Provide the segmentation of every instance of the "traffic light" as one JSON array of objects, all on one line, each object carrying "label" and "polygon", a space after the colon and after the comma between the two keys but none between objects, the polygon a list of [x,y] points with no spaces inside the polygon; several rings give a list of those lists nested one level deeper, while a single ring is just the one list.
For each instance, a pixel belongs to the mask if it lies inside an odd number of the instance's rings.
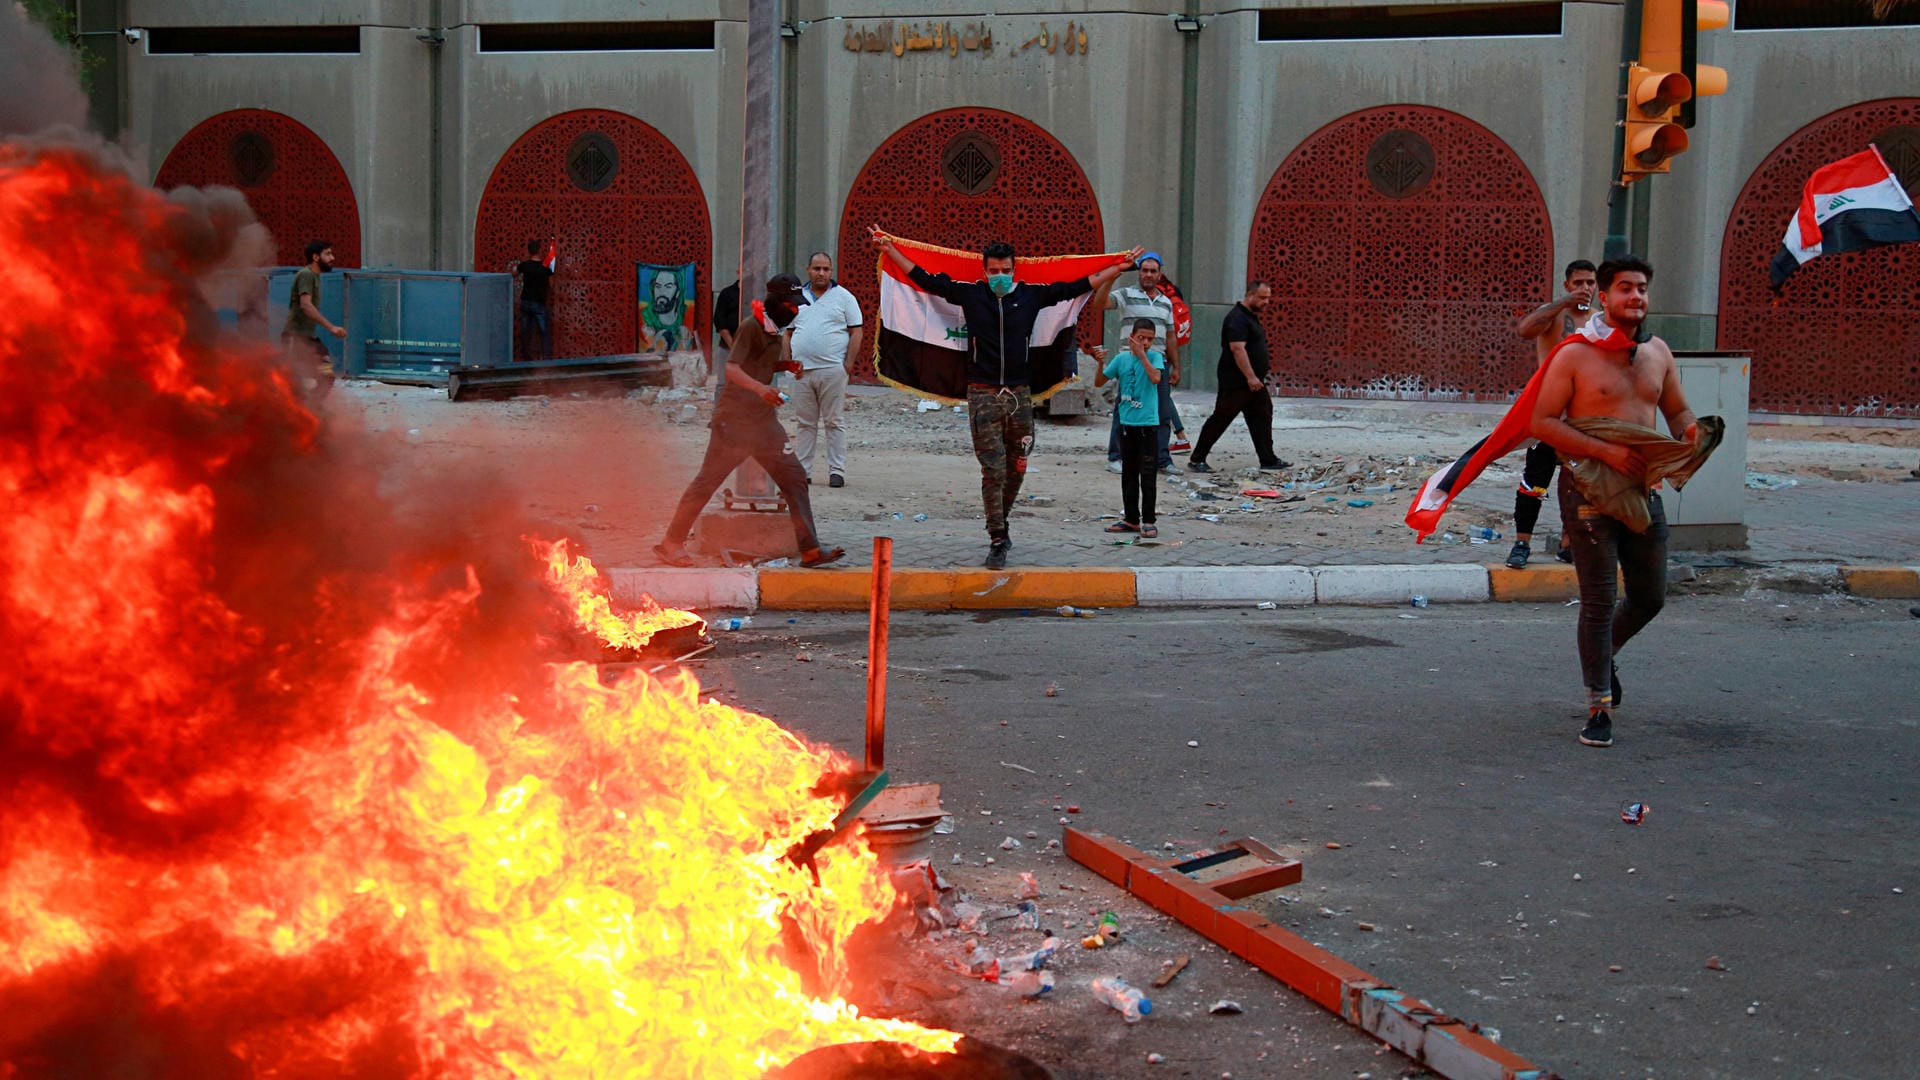
[{"label": "traffic light", "polygon": [[1671,159],[1689,148],[1687,130],[1692,124],[1695,97],[1723,93],[1728,83],[1724,69],[1696,63],[1696,31],[1726,26],[1729,8],[1720,0],[1642,0],[1638,54],[1629,68],[1620,184],[1626,185],[1646,175],[1669,172]]}]

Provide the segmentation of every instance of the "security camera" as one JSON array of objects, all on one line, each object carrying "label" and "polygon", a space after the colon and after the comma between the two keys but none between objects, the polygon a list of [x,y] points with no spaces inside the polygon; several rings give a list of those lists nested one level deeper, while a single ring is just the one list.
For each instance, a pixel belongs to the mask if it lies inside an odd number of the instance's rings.
[{"label": "security camera", "polygon": [[129,27],[123,29],[122,33],[128,43],[136,45],[142,41],[143,37],[143,31],[139,28]]}]

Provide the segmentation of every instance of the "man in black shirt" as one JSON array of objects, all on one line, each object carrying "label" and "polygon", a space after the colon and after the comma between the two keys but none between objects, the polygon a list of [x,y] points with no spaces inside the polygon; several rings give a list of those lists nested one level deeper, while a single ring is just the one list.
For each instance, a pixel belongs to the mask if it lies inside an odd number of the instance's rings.
[{"label": "man in black shirt", "polygon": [[[740,321],[740,284],[737,280],[723,289],[714,298],[712,328],[716,345],[712,367],[714,373],[724,377],[725,367],[733,346],[735,331]],[[723,386],[725,382],[716,382],[716,395]]]},{"label": "man in black shirt", "polygon": [[555,272],[539,260],[541,245],[536,238],[527,241],[527,259],[517,263],[512,271],[520,280],[521,289],[517,313],[523,344],[521,359],[536,359],[532,354],[536,335],[540,346],[539,359],[551,360],[553,356],[553,342],[548,301],[550,280]]},{"label": "man in black shirt", "polygon": [[982,493],[990,547],[985,566],[1003,568],[1011,545],[1007,515],[1017,498],[1034,441],[1028,349],[1037,317],[1042,308],[1097,290],[1134,264],[1144,249],[1136,247],[1108,267],[1086,278],[1040,285],[1020,283],[1015,280],[1015,250],[1005,242],[990,243],[982,252],[985,281],[955,282],[948,275],[926,273],[894,245],[893,238],[875,225],[870,227],[870,239],[921,289],[961,307],[968,335],[968,401],[975,452],[982,469]]},{"label": "man in black shirt", "polygon": [[1270,300],[1272,288],[1261,280],[1250,281],[1243,299],[1237,302],[1224,321],[1222,329],[1222,350],[1218,364],[1215,410],[1205,422],[1189,459],[1188,470],[1205,473],[1212,471],[1205,458],[1236,417],[1243,415],[1262,469],[1280,469],[1290,464],[1277,457],[1272,447],[1272,403],[1265,384],[1269,363],[1266,338],[1257,316]]}]

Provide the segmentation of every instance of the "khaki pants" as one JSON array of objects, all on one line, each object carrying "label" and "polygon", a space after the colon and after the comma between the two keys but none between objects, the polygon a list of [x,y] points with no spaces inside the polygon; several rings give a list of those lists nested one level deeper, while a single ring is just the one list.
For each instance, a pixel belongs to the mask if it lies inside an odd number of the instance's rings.
[{"label": "khaki pants", "polygon": [[804,472],[811,475],[818,428],[825,427],[827,464],[832,475],[845,475],[846,438],[842,419],[849,377],[844,365],[805,370],[797,379],[793,391],[793,413],[797,428],[794,439],[794,451]]}]

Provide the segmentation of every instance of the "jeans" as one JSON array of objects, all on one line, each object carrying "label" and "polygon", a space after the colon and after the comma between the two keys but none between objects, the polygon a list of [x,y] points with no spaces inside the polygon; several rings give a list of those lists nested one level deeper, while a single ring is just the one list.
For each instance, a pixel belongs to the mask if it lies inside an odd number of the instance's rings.
[{"label": "jeans", "polygon": [[786,450],[787,435],[771,409],[763,417],[733,418],[716,416],[701,467],[681,497],[664,537],[668,544],[683,544],[703,508],[729,475],[744,460],[751,456],[768,472],[788,504],[799,549],[803,554],[819,547],[804,473],[795,457]]},{"label": "jeans", "polygon": [[[1170,445],[1173,432],[1183,428],[1172,398],[1172,389],[1165,377],[1158,384],[1158,409],[1160,420],[1157,439],[1158,447],[1158,466],[1163,469],[1171,467],[1172,463]],[[1119,462],[1123,460],[1120,435],[1122,430],[1117,405],[1112,416],[1108,449],[1108,461]]]},{"label": "jeans", "polygon": [[982,475],[982,497],[988,534],[995,539],[1008,537],[1007,517],[1018,496],[1035,439],[1032,400],[1027,386],[999,387],[974,384],[968,386],[968,401],[973,444]]},{"label": "jeans", "polygon": [[1207,455],[1235,418],[1243,415],[1261,466],[1271,466],[1278,461],[1272,446],[1272,400],[1264,386],[1257,390],[1248,388],[1244,379],[1237,370],[1223,378],[1217,392],[1215,408],[1203,425],[1198,439],[1191,452],[1190,462],[1204,463]]},{"label": "jeans", "polygon": [[1531,536],[1541,510],[1545,491],[1552,482],[1558,463],[1557,452],[1549,444],[1538,442],[1526,452],[1522,484],[1516,494],[1514,516],[1516,534],[1522,538]]},{"label": "jeans", "polygon": [[[1649,494],[1652,523],[1644,534],[1634,533],[1625,524],[1589,505],[1568,472],[1562,469],[1558,487],[1562,524],[1578,579],[1580,610],[1577,625],[1577,643],[1588,708],[1612,708],[1611,681],[1614,654],[1660,612],[1665,599],[1668,528],[1659,494]],[[1624,595],[1616,604],[1616,569],[1624,587]]]},{"label": "jeans", "polygon": [[550,312],[543,302],[520,300],[519,307],[523,345],[521,356],[523,360],[536,359],[532,354],[536,334],[541,348],[538,359],[553,359],[553,343]]},{"label": "jeans", "polygon": [[1130,524],[1156,523],[1157,474],[1155,455],[1158,436],[1166,428],[1127,425],[1120,428],[1120,440],[1123,450],[1121,482],[1123,498],[1123,519]]}]

